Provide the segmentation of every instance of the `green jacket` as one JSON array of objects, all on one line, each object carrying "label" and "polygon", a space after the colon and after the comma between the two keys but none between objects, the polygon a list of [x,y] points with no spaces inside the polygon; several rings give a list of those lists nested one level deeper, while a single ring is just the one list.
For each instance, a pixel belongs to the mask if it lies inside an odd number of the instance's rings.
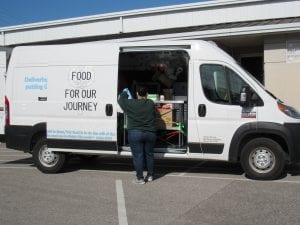
[{"label": "green jacket", "polygon": [[118,98],[118,102],[120,106],[127,116],[127,128],[130,130],[138,130],[154,132],[156,131],[155,126],[155,106],[153,101],[148,99],[128,99],[128,97],[127,93],[122,92],[119,96]]}]

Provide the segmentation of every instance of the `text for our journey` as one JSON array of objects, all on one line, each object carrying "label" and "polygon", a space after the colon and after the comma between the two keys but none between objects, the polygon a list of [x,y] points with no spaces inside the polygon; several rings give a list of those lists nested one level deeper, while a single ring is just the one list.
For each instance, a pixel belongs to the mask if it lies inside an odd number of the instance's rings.
[{"label": "text for our journey", "polygon": [[97,95],[96,89],[88,89],[87,87],[93,82],[94,76],[92,72],[90,71],[72,71],[70,74],[70,81],[73,87],[76,87],[73,89],[65,89],[64,96],[67,101],[66,100],[64,107],[63,105],[63,110],[68,111],[97,111],[97,107],[98,103],[96,101],[96,93]]},{"label": "text for our journey", "polygon": [[[90,100],[96,99],[96,90],[94,89],[65,89],[65,97],[66,99],[70,99],[70,101],[67,101],[63,107],[64,111],[97,111],[97,107],[98,103]],[[75,100],[82,100],[80,101],[73,101]],[[85,101],[88,100],[90,101]]]}]

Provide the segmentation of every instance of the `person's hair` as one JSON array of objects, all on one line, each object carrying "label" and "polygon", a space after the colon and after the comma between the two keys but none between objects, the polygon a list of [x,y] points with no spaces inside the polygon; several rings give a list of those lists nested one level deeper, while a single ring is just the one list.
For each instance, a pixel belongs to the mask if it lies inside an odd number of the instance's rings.
[{"label": "person's hair", "polygon": [[144,97],[146,97],[148,93],[148,91],[147,87],[143,86],[141,87],[139,87],[137,91],[139,95],[139,96]]}]

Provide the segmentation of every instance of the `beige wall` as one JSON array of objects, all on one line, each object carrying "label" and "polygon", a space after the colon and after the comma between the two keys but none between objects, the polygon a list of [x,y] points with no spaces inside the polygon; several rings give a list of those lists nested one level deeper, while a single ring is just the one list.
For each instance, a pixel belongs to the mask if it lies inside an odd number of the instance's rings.
[{"label": "beige wall", "polygon": [[295,34],[293,35],[288,35],[276,36],[270,37],[265,39],[264,46],[264,57],[265,65],[264,63],[265,84],[266,88],[279,98],[285,102],[285,103],[294,107],[300,112],[300,60],[290,61],[287,58],[287,42],[294,41],[300,41],[300,34]]}]

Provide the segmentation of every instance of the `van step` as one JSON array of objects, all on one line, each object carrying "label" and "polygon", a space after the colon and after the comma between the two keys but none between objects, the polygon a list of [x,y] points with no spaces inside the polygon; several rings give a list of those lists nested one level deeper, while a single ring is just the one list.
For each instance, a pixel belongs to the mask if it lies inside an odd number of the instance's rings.
[{"label": "van step", "polygon": [[[170,153],[183,154],[187,152],[187,149],[185,148],[178,148],[174,147],[176,148],[171,147],[173,148],[167,147],[156,147],[158,148],[154,148],[154,153]],[[124,151],[131,152],[131,150],[129,146],[122,146],[120,147],[121,151]]]}]

